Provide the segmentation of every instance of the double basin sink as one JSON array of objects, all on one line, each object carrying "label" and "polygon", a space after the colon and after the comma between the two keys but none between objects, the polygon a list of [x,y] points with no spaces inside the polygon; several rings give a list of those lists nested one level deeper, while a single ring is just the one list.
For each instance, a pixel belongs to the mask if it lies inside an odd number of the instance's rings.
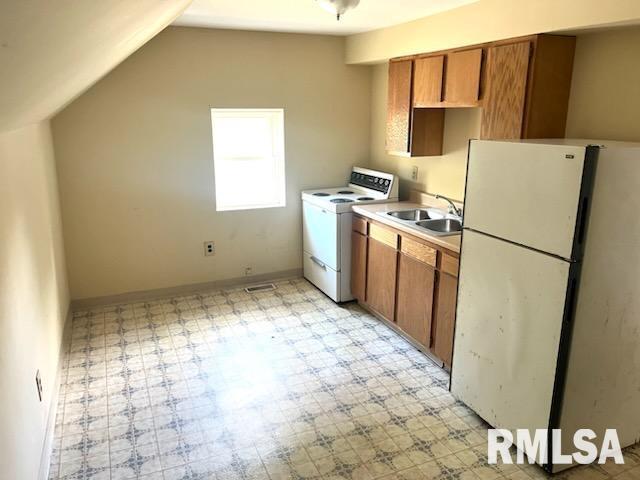
[{"label": "double basin sink", "polygon": [[446,214],[437,209],[429,208],[424,209],[411,209],[379,213],[385,215],[398,222],[414,228],[422,230],[432,235],[439,236],[445,236],[459,234],[462,229],[462,223],[460,218]]}]

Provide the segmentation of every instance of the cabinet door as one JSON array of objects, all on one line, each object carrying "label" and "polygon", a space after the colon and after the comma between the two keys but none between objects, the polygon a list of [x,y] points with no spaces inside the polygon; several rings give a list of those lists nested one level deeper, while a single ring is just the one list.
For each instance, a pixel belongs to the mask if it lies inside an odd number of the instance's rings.
[{"label": "cabinet door", "polygon": [[409,149],[411,122],[411,102],[412,60],[392,62],[389,63],[388,105],[387,118],[387,130],[386,147],[387,151],[401,153],[408,153]]},{"label": "cabinet door", "polygon": [[398,269],[398,276],[397,313],[396,320],[399,327],[412,338],[426,347],[430,347],[433,296],[435,279],[435,271],[433,267],[404,254],[400,254]]},{"label": "cabinet door", "polygon": [[366,302],[370,307],[389,321],[394,321],[396,289],[397,263],[397,252],[395,248],[389,246],[382,242],[369,237],[368,242],[368,246],[366,296]]},{"label": "cabinet door", "polygon": [[352,250],[351,255],[351,293],[358,301],[365,302],[367,261],[367,237],[353,230],[351,236],[352,240],[351,245]]},{"label": "cabinet door", "polygon": [[444,101],[452,106],[475,106],[478,104],[480,81],[482,54],[482,48],[477,49],[451,53],[447,57],[445,89]]},{"label": "cabinet door", "polygon": [[458,282],[456,277],[441,272],[439,277],[434,329],[434,338],[432,344],[432,352],[449,368],[451,368],[454,336],[455,316],[456,310],[457,288]]},{"label": "cabinet door", "polygon": [[514,44],[493,47],[488,49],[486,78],[487,90],[484,100],[482,117],[481,134],[481,139],[516,139],[521,138],[523,126],[529,63],[530,42],[522,42]]},{"label": "cabinet door", "polygon": [[444,72],[444,56],[431,57],[416,59],[414,65],[413,79],[414,85],[413,106],[418,108],[423,107],[431,107],[442,102],[443,70]]}]

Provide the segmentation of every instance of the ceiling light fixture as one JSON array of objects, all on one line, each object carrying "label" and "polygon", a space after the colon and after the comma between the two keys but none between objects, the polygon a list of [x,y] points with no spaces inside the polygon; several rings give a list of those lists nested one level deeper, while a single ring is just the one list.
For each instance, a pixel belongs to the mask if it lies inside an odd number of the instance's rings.
[{"label": "ceiling light fixture", "polygon": [[326,10],[335,15],[338,21],[339,21],[341,17],[346,11],[356,7],[359,4],[360,0],[316,0],[321,7]]}]

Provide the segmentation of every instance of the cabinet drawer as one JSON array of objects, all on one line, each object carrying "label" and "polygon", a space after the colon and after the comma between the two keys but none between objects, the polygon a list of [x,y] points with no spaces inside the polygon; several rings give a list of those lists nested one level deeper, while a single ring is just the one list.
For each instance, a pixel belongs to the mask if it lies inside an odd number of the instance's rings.
[{"label": "cabinet drawer", "polygon": [[402,236],[401,245],[401,252],[411,257],[434,267],[436,266],[437,254],[437,250],[428,246]]},{"label": "cabinet drawer", "polygon": [[393,248],[397,248],[398,242],[398,236],[394,231],[378,226],[380,225],[372,224],[369,227],[369,236],[374,239],[380,242]]},{"label": "cabinet drawer", "polygon": [[354,216],[352,222],[352,230],[356,232],[360,233],[364,235],[367,235],[367,222],[364,218],[360,217]]},{"label": "cabinet drawer", "polygon": [[441,263],[441,271],[456,277],[458,276],[459,264],[459,259],[450,255],[444,254],[443,253]]}]

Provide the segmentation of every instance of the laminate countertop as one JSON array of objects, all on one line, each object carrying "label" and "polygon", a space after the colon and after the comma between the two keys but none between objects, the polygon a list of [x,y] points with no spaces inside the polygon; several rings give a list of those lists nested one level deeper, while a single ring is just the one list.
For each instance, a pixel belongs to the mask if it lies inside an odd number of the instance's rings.
[{"label": "laminate countertop", "polygon": [[352,208],[353,212],[367,218],[389,226],[397,230],[401,231],[439,246],[455,253],[459,254],[460,250],[461,235],[437,236],[429,234],[427,231],[420,229],[411,227],[401,222],[395,221],[388,216],[380,213],[401,210],[420,208],[426,209],[434,207],[411,202],[394,202],[390,203],[361,205],[354,205]]}]

